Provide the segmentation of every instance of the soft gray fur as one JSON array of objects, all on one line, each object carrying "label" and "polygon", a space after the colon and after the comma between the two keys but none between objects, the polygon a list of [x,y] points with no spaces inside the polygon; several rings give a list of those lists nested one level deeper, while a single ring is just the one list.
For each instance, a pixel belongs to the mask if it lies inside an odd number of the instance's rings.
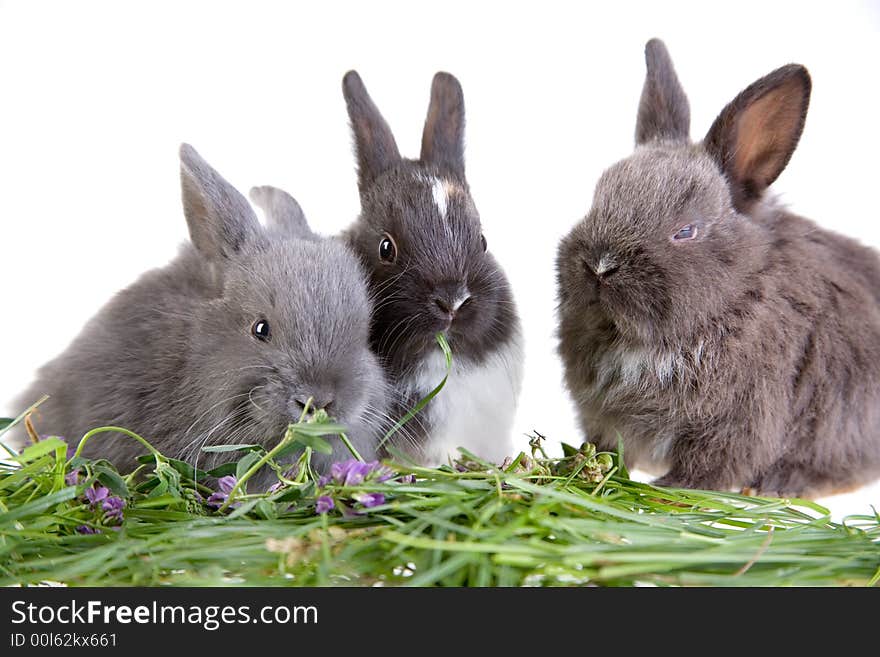
[{"label": "soft gray fur", "polygon": [[[36,381],[17,403],[23,409],[45,394],[51,395],[33,417],[38,432],[62,436],[73,445],[90,428],[106,425],[123,426],[143,436],[165,454],[206,468],[232,456],[212,456],[199,451],[205,445],[257,442],[270,447],[280,439],[289,421],[297,420],[308,397],[350,429],[350,437],[364,457],[374,457],[384,418],[386,392],[383,374],[368,345],[370,303],[362,271],[355,255],[337,240],[320,240],[311,232],[296,201],[277,189],[255,188],[251,195],[266,211],[269,229],[262,229],[249,203],[187,144],[180,150],[183,203],[192,240],[168,266],[148,272],[112,299],[86,326],[66,351],[41,369]],[[127,471],[144,450],[138,443],[116,433],[91,438],[85,450],[87,456],[108,458]],[[267,342],[252,333],[256,321],[267,320],[271,331]],[[275,475],[266,467],[256,485],[268,484]],[[336,438],[333,459],[345,458],[344,449]],[[315,465],[325,467],[329,459],[320,455]]]},{"label": "soft gray fur", "polygon": [[558,258],[560,352],[584,433],[602,449],[615,449],[620,436],[628,464],[663,474],[661,485],[714,489],[749,488],[765,494],[816,496],[859,486],[880,475],[880,265],[876,252],[785,210],[763,194],[787,164],[804,126],[811,81],[804,67],[785,65],[747,88],[721,112],[703,142],[690,143],[687,102],[662,42],[654,40],[646,46],[647,77],[639,110],[635,154],[609,168],[599,180],[590,212],[561,242]]}]

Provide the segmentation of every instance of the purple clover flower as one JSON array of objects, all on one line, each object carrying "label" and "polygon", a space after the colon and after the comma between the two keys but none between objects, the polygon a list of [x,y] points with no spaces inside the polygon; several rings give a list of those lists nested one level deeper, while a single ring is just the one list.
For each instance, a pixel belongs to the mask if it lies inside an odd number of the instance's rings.
[{"label": "purple clover flower", "polygon": [[226,476],[222,477],[218,480],[218,487],[221,492],[227,495],[232,492],[233,489],[237,483],[237,478],[231,474]]},{"label": "purple clover flower", "polygon": [[126,505],[125,501],[119,497],[115,496],[110,496],[103,501],[102,506],[104,513],[105,520],[114,520],[120,522],[123,520],[123,510]]},{"label": "purple clover flower", "polygon": [[99,486],[95,487],[91,487],[85,491],[85,496],[93,508],[105,500],[109,494],[109,489],[103,486]]},{"label": "purple clover flower", "polygon": [[215,510],[219,509],[226,500],[228,496],[222,493],[218,492],[213,492],[208,498],[206,502],[207,506],[212,508]]},{"label": "purple clover flower", "polygon": [[397,481],[404,484],[412,484],[416,482],[416,478],[415,474],[411,473],[410,474],[402,475],[398,477]]},{"label": "purple clover flower", "polygon": [[351,458],[345,461],[331,464],[330,474],[332,479],[336,484],[344,486],[353,486],[361,484],[370,472],[370,464]]},{"label": "purple clover flower", "polygon": [[362,504],[364,508],[370,508],[381,505],[385,503],[385,498],[383,494],[378,492],[373,492],[371,493],[365,492],[356,493],[351,496],[354,500]]},{"label": "purple clover flower", "polygon": [[[363,462],[353,458],[331,464],[329,475],[323,475],[318,480],[319,489],[331,485],[346,487],[357,486],[366,482],[381,483],[393,478],[397,474],[394,470],[378,461]],[[353,492],[348,499],[340,499],[338,505],[342,510],[344,515],[359,515],[358,511],[352,511],[348,506],[352,501],[360,504],[362,508],[369,508],[385,504],[385,495],[377,492]],[[331,509],[336,508],[337,504],[330,496],[324,495],[317,498],[316,503],[316,513],[320,514],[325,513]]]},{"label": "purple clover flower", "polygon": [[[333,463],[330,470],[330,477],[323,486],[331,480],[338,485],[347,486],[356,486],[367,480],[383,483],[395,475],[394,471],[377,461],[364,462],[351,458],[345,461]],[[323,476],[318,485],[322,485]]]},{"label": "purple clover flower", "polygon": [[206,503],[210,508],[219,509],[226,501],[230,493],[237,483],[236,476],[228,475],[220,478],[217,483],[219,490],[211,494]]},{"label": "purple clover flower", "polygon": [[81,525],[76,527],[76,532],[80,534],[88,535],[101,533],[100,531],[87,525]]},{"label": "purple clover flower", "polygon": [[318,497],[316,501],[315,512],[318,514],[322,514],[326,513],[331,510],[335,507],[335,503],[331,497],[325,495]]}]

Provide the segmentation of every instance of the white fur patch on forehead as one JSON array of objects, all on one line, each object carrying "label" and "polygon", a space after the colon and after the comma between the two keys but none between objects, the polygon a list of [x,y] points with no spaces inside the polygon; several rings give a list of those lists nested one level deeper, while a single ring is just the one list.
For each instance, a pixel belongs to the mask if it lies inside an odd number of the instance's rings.
[{"label": "white fur patch on forehead", "polygon": [[442,181],[435,178],[432,184],[432,193],[435,204],[440,214],[441,218],[446,218],[446,216],[448,205],[448,195],[445,187]]},{"label": "white fur patch on forehead", "polygon": [[439,214],[442,219],[446,219],[448,209],[449,197],[454,193],[459,191],[455,184],[447,179],[443,179],[433,176],[427,176],[419,175],[418,180],[430,186],[433,200]]}]

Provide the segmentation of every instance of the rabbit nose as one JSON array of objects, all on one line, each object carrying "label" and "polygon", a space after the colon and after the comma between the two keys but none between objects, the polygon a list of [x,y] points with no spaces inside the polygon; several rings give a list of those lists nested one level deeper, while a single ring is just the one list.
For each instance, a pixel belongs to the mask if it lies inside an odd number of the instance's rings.
[{"label": "rabbit nose", "polygon": [[435,294],[432,300],[434,304],[447,321],[451,322],[460,310],[471,298],[470,292],[466,289],[453,294]]},{"label": "rabbit nose", "polygon": [[333,398],[328,395],[301,395],[293,398],[290,402],[290,407],[291,413],[297,417],[301,416],[307,404],[309,410],[307,417],[313,415],[316,410],[323,410],[332,416],[333,404]]},{"label": "rabbit nose", "polygon": [[451,307],[451,303],[447,300],[442,298],[436,297],[434,300],[435,305],[440,309],[441,313],[451,316],[455,313],[454,312]]}]

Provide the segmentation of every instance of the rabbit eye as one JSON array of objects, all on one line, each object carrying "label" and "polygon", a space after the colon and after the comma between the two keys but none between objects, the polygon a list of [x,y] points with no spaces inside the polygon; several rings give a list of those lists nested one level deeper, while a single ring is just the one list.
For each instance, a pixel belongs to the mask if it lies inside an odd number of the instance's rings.
[{"label": "rabbit eye", "polygon": [[395,264],[397,257],[397,247],[392,237],[387,233],[385,233],[379,244],[379,257],[381,261],[387,264]]},{"label": "rabbit eye", "polygon": [[264,319],[258,319],[252,326],[251,331],[253,336],[262,341],[269,341],[271,334],[269,323]]},{"label": "rabbit eye", "polygon": [[481,236],[481,244],[483,252],[487,252],[487,242],[485,237],[482,233]]},{"label": "rabbit eye", "polygon": [[693,224],[689,224],[682,227],[673,235],[672,239],[675,241],[681,241],[693,239],[697,233],[697,227]]}]

